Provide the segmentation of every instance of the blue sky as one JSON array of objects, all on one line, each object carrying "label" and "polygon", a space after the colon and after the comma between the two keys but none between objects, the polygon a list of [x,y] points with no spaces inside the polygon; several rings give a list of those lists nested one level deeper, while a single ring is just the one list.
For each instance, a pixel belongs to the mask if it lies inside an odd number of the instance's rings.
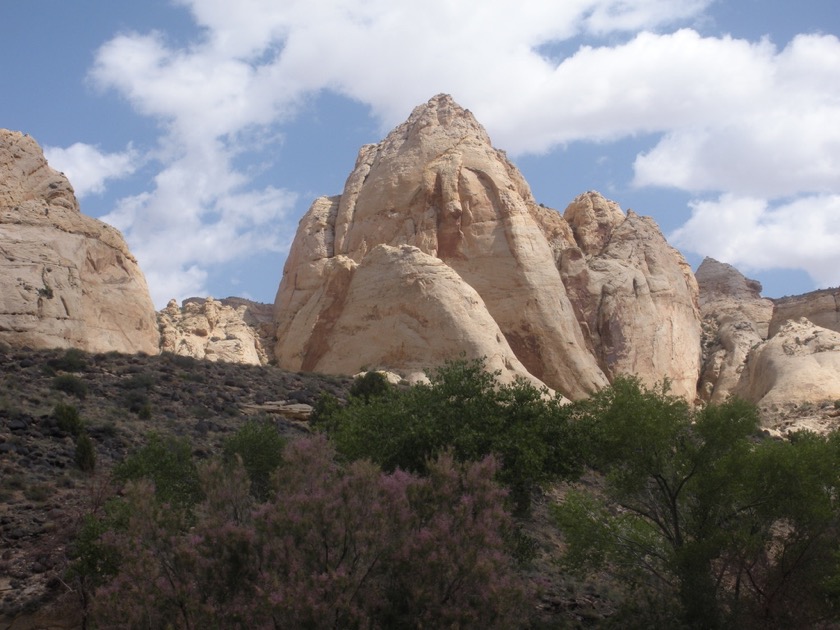
[{"label": "blue sky", "polygon": [[140,4],[108,0],[0,0],[0,66],[5,84],[0,101],[0,126],[30,133],[44,147],[51,165],[70,176],[84,212],[121,228],[145,272],[156,305],[195,295],[241,296],[271,303],[297,222],[316,196],[340,193],[361,145],[379,140],[417,105],[445,91],[472,112],[524,173],[538,201],[561,211],[579,192],[594,189],[641,214],[651,215],[695,267],[706,254],[730,263],[763,283],[766,295],[777,296],[840,284],[840,15],[836,0],[520,0],[459,1],[453,0],[146,0]]}]

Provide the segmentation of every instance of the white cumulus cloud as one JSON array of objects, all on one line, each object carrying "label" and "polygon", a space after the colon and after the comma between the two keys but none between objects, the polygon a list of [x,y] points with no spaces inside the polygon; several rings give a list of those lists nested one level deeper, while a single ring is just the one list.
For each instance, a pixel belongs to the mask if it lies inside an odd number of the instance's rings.
[{"label": "white cumulus cloud", "polygon": [[[708,217],[744,214],[746,198],[765,205],[755,225],[767,231],[781,203],[798,204],[797,197],[827,200],[840,193],[840,41],[833,35],[805,34],[781,46],[768,39],[756,41],[700,34],[713,0],[520,0],[514,7],[506,0],[467,3],[450,0],[285,0],[177,0],[189,9],[202,34],[187,46],[173,47],[163,33],[123,33],[102,45],[90,73],[96,86],[117,91],[142,115],[156,118],[162,130],[158,152],[161,167],[152,190],[125,202],[108,217],[124,231],[150,277],[181,274],[185,280],[168,286],[200,286],[212,264],[272,248],[288,240],[286,216],[293,194],[278,187],[255,188],[248,173],[234,165],[250,151],[250,138],[278,134],[312,95],[328,89],[368,105],[385,130],[407,117],[411,108],[439,92],[448,92],[476,114],[498,145],[514,153],[542,152],[574,142],[608,142],[652,133],[653,145],[634,159],[635,184],[720,194],[719,202],[696,202],[692,222],[705,226]],[[728,247],[732,240],[709,232],[705,252]],[[796,208],[818,226],[825,213],[804,202]],[[748,264],[758,266],[760,245],[742,250],[756,252]],[[685,247],[700,244],[684,238]]]},{"label": "white cumulus cloud", "polygon": [[805,270],[819,287],[840,286],[840,194],[810,195],[789,202],[771,203],[763,199],[739,196],[727,193],[714,200],[693,202],[692,215],[685,225],[669,236],[676,246],[703,253],[736,266],[745,272],[788,268]]},{"label": "white cumulus cloud", "polygon": [[93,145],[78,142],[66,148],[56,147],[44,147],[44,154],[51,167],[64,173],[73,185],[77,197],[82,198],[91,194],[103,193],[107,180],[123,178],[133,173],[138,165],[139,155],[129,146],[124,152],[104,153]]}]

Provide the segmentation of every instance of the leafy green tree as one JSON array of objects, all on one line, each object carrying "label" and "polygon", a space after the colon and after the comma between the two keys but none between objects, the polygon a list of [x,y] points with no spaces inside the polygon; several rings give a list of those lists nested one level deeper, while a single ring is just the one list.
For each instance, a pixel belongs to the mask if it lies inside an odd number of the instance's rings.
[{"label": "leafy green tree", "polygon": [[580,463],[579,433],[568,421],[569,409],[561,398],[553,397],[524,380],[501,386],[497,379],[498,375],[487,371],[482,360],[468,361],[462,359],[449,362],[429,374],[430,382],[405,389],[389,388],[370,398],[352,397],[345,408],[333,407],[330,417],[321,421],[334,439],[340,453],[350,459],[370,459],[388,471],[399,469],[425,474],[427,462],[449,449],[459,462],[477,461],[490,454],[496,455],[501,463],[498,479],[508,485],[519,510],[528,510],[532,490],[541,484],[576,473]]},{"label": "leafy green tree", "polygon": [[116,480],[124,483],[132,480],[147,479],[154,483],[156,499],[180,507],[190,507],[203,498],[197,468],[192,457],[192,449],[188,440],[171,437],[164,438],[155,433],[151,433],[145,445],[114,468],[114,476]]},{"label": "leafy green tree", "polygon": [[792,620],[781,611],[795,610],[799,623],[806,615],[802,600],[792,593],[815,588],[820,594],[809,599],[808,615],[817,617],[833,610],[837,600],[826,580],[836,574],[838,554],[822,554],[822,566],[812,551],[836,540],[838,452],[833,439],[804,436],[790,442],[763,441],[757,435],[758,417],[755,407],[737,399],[695,410],[683,400],[669,395],[666,384],[653,389],[644,388],[636,379],[620,378],[609,388],[575,407],[581,424],[590,434],[592,464],[605,475],[603,497],[579,492],[570,494],[556,513],[570,545],[569,563],[591,569],[606,566],[619,573],[624,582],[643,585],[665,605],[677,601],[685,627],[712,628],[733,625],[744,628],[751,619],[760,618],[762,627],[786,627]]}]

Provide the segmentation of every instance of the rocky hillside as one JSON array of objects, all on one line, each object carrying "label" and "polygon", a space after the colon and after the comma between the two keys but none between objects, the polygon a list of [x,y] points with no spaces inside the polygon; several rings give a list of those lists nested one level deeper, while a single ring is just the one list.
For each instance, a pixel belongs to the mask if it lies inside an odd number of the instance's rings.
[{"label": "rocky hillside", "polygon": [[49,167],[40,148],[32,138],[22,133],[0,129],[0,339],[16,347],[74,347],[93,352],[106,351],[154,353],[158,351],[159,336],[154,309],[143,274],[119,232],[106,224],[81,214],[73,189],[65,176]]},{"label": "rocky hillside", "polygon": [[[171,354],[148,356],[111,353],[90,355],[56,350],[16,350],[0,348],[0,560],[0,629],[17,617],[16,627],[79,627],[78,617],[67,618],[62,626],[49,609],[49,622],[29,614],[40,610],[43,602],[65,601],[77,615],[78,606],[61,580],[67,565],[67,545],[86,514],[99,510],[105,498],[115,490],[106,484],[111,466],[147,442],[149,432],[189,439],[196,454],[203,458],[219,451],[222,443],[250,418],[270,418],[285,435],[309,430],[299,421],[324,390],[343,399],[350,379],[289,373],[270,366],[261,367],[198,360]],[[73,434],[57,422],[52,410],[60,404],[75,406],[96,451],[96,467],[92,473],[83,473],[76,464]]]}]

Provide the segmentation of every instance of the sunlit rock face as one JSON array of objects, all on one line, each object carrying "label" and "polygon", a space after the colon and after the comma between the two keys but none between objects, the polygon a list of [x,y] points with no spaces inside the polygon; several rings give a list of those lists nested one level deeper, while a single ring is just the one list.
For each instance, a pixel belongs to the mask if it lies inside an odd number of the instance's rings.
[{"label": "sunlit rock face", "polygon": [[161,336],[160,351],[206,360],[261,365],[268,363],[266,348],[271,349],[273,339],[272,306],[237,298],[218,300],[207,298],[189,298],[179,307],[174,299],[157,315]]},{"label": "sunlit rock face", "polygon": [[[682,257],[668,246],[652,222],[614,208],[604,217],[584,211],[580,197],[564,216],[535,202],[525,179],[501,151],[494,149],[485,130],[447,95],[439,95],[420,107],[380,143],[363,147],[341,196],[317,199],[302,219],[285,268],[275,304],[277,339],[275,354],[280,365],[292,369],[353,373],[366,367],[411,372],[459,355],[486,356],[507,375],[524,375],[577,399],[605,386],[615,374],[633,372],[652,382],[669,375],[679,392],[693,397],[699,370],[699,321],[694,280]],[[599,208],[608,202],[594,193],[585,199]]]},{"label": "sunlit rock face", "polygon": [[703,370],[697,393],[703,400],[715,403],[723,402],[732,394],[741,379],[749,352],[768,337],[768,331],[774,308],[773,301],[761,297],[761,284],[747,278],[731,265],[706,257],[696,272],[696,278],[700,288],[700,307],[703,320],[703,345],[704,353]]},{"label": "sunlit rock face", "polygon": [[159,337],[154,308],[144,276],[121,235],[116,229],[81,213],[72,187],[65,176],[49,167],[41,149],[32,138],[19,132],[0,130],[0,339],[14,346],[27,346],[32,348],[73,347],[92,352],[108,351],[157,353]]},{"label": "sunlit rock face", "polygon": [[695,396],[700,366],[700,320],[698,308],[698,287],[690,268],[683,256],[668,244],[653,220],[630,211],[626,214],[613,202],[593,191],[578,196],[562,214],[573,234],[574,245],[558,252],[558,264],[564,284],[584,333],[588,348],[610,380],[621,374],[636,375],[649,386],[669,378],[672,393],[693,400]]},{"label": "sunlit rock face", "polygon": [[768,340],[761,343],[749,353],[743,375],[734,391],[739,396],[763,406],[798,404],[840,399],[840,332],[818,326],[804,318],[797,320],[788,320]]}]

